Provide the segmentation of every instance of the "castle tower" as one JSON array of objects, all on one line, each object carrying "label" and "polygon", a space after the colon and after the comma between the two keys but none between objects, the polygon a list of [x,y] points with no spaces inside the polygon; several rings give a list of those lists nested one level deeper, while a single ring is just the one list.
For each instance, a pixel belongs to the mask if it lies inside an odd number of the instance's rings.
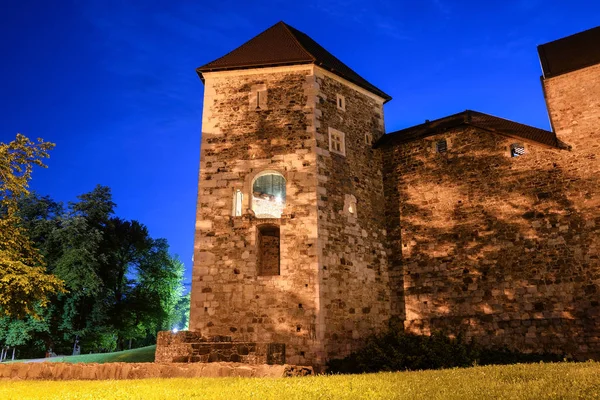
[{"label": "castle tower", "polygon": [[361,77],[302,32],[280,22],[231,52],[197,70],[205,86],[190,322],[189,329],[207,337],[228,336],[234,341],[285,345],[285,363],[321,366],[328,358],[344,356],[361,344],[365,337],[385,327],[390,315],[390,298],[387,268],[381,158],[372,148],[372,143],[384,134],[383,104],[391,98]]},{"label": "castle tower", "polygon": [[[574,154],[580,155],[598,143],[597,133],[600,119],[600,26],[592,29],[564,38],[538,46],[538,52],[543,71],[542,82],[545,97],[552,126],[558,137],[572,147]],[[598,167],[598,162],[593,163]]]}]

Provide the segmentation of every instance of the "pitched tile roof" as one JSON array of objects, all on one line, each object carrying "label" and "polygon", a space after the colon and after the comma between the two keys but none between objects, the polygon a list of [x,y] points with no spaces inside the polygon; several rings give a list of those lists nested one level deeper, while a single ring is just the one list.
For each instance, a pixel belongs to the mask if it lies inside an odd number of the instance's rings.
[{"label": "pitched tile roof", "polygon": [[473,126],[491,132],[511,137],[523,139],[550,147],[561,148],[566,146],[559,141],[553,132],[548,131],[476,111],[466,110],[466,111],[432,121],[428,121],[422,124],[389,133],[380,138],[374,147],[378,147],[405,143],[442,133],[448,130],[461,126]]},{"label": "pitched tile roof", "polygon": [[202,77],[202,72],[287,65],[304,64],[315,64],[383,98],[387,103],[391,97],[367,81],[317,43],[307,35],[288,25],[283,22],[279,22],[260,34],[229,53],[197,69],[197,73]]},{"label": "pitched tile roof", "polygon": [[566,73],[600,63],[600,26],[585,31],[538,46],[538,52],[543,72],[544,78],[548,78]]}]

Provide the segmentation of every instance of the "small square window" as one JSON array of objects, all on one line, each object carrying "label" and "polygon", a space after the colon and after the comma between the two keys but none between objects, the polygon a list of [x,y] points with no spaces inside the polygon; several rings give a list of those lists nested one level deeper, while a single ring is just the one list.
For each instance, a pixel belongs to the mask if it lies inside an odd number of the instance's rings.
[{"label": "small square window", "polygon": [[337,100],[336,98],[337,108],[344,111],[346,110],[346,106],[345,97],[339,94],[337,94]]},{"label": "small square window", "polygon": [[435,151],[438,153],[443,154],[447,152],[448,146],[446,139],[442,139],[435,142]]},{"label": "small square window", "polygon": [[510,145],[510,153],[511,157],[517,157],[521,156],[525,154],[525,148],[523,144],[515,143],[514,143]]},{"label": "small square window", "polygon": [[365,144],[372,146],[373,142],[373,137],[371,133],[365,133]]},{"label": "small square window", "polygon": [[342,132],[332,128],[329,128],[329,151],[345,156],[345,134]]}]

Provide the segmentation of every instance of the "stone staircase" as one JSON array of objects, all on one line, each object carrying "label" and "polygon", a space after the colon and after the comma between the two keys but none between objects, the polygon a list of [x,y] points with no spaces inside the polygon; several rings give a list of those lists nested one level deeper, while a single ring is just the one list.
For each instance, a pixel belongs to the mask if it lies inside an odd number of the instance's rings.
[{"label": "stone staircase", "polygon": [[185,331],[175,332],[163,331],[158,333],[155,362],[160,363],[198,363],[231,362],[255,365],[263,364],[270,365],[282,365],[286,364],[285,355],[285,344],[277,343],[245,342],[232,341],[231,336],[223,336],[203,337],[199,332]]}]

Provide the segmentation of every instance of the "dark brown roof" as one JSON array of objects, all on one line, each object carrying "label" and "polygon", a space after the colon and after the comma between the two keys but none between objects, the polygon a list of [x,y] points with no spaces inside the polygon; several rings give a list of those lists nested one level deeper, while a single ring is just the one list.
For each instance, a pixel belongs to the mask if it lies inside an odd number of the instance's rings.
[{"label": "dark brown roof", "polygon": [[224,56],[198,68],[197,73],[202,77],[203,72],[237,69],[314,63],[359,86],[389,101],[391,97],[367,81],[326,50],[307,35],[284,23],[280,22],[260,34]]},{"label": "dark brown roof", "polygon": [[405,143],[442,133],[451,129],[462,126],[473,126],[488,131],[511,137],[519,138],[551,147],[560,148],[565,146],[558,140],[553,132],[548,131],[490,115],[470,110],[466,111],[428,122],[401,130],[389,133],[380,138],[375,147]]},{"label": "dark brown roof", "polygon": [[548,78],[566,73],[600,63],[600,26],[585,31],[538,46],[538,52],[543,72],[544,77]]}]

